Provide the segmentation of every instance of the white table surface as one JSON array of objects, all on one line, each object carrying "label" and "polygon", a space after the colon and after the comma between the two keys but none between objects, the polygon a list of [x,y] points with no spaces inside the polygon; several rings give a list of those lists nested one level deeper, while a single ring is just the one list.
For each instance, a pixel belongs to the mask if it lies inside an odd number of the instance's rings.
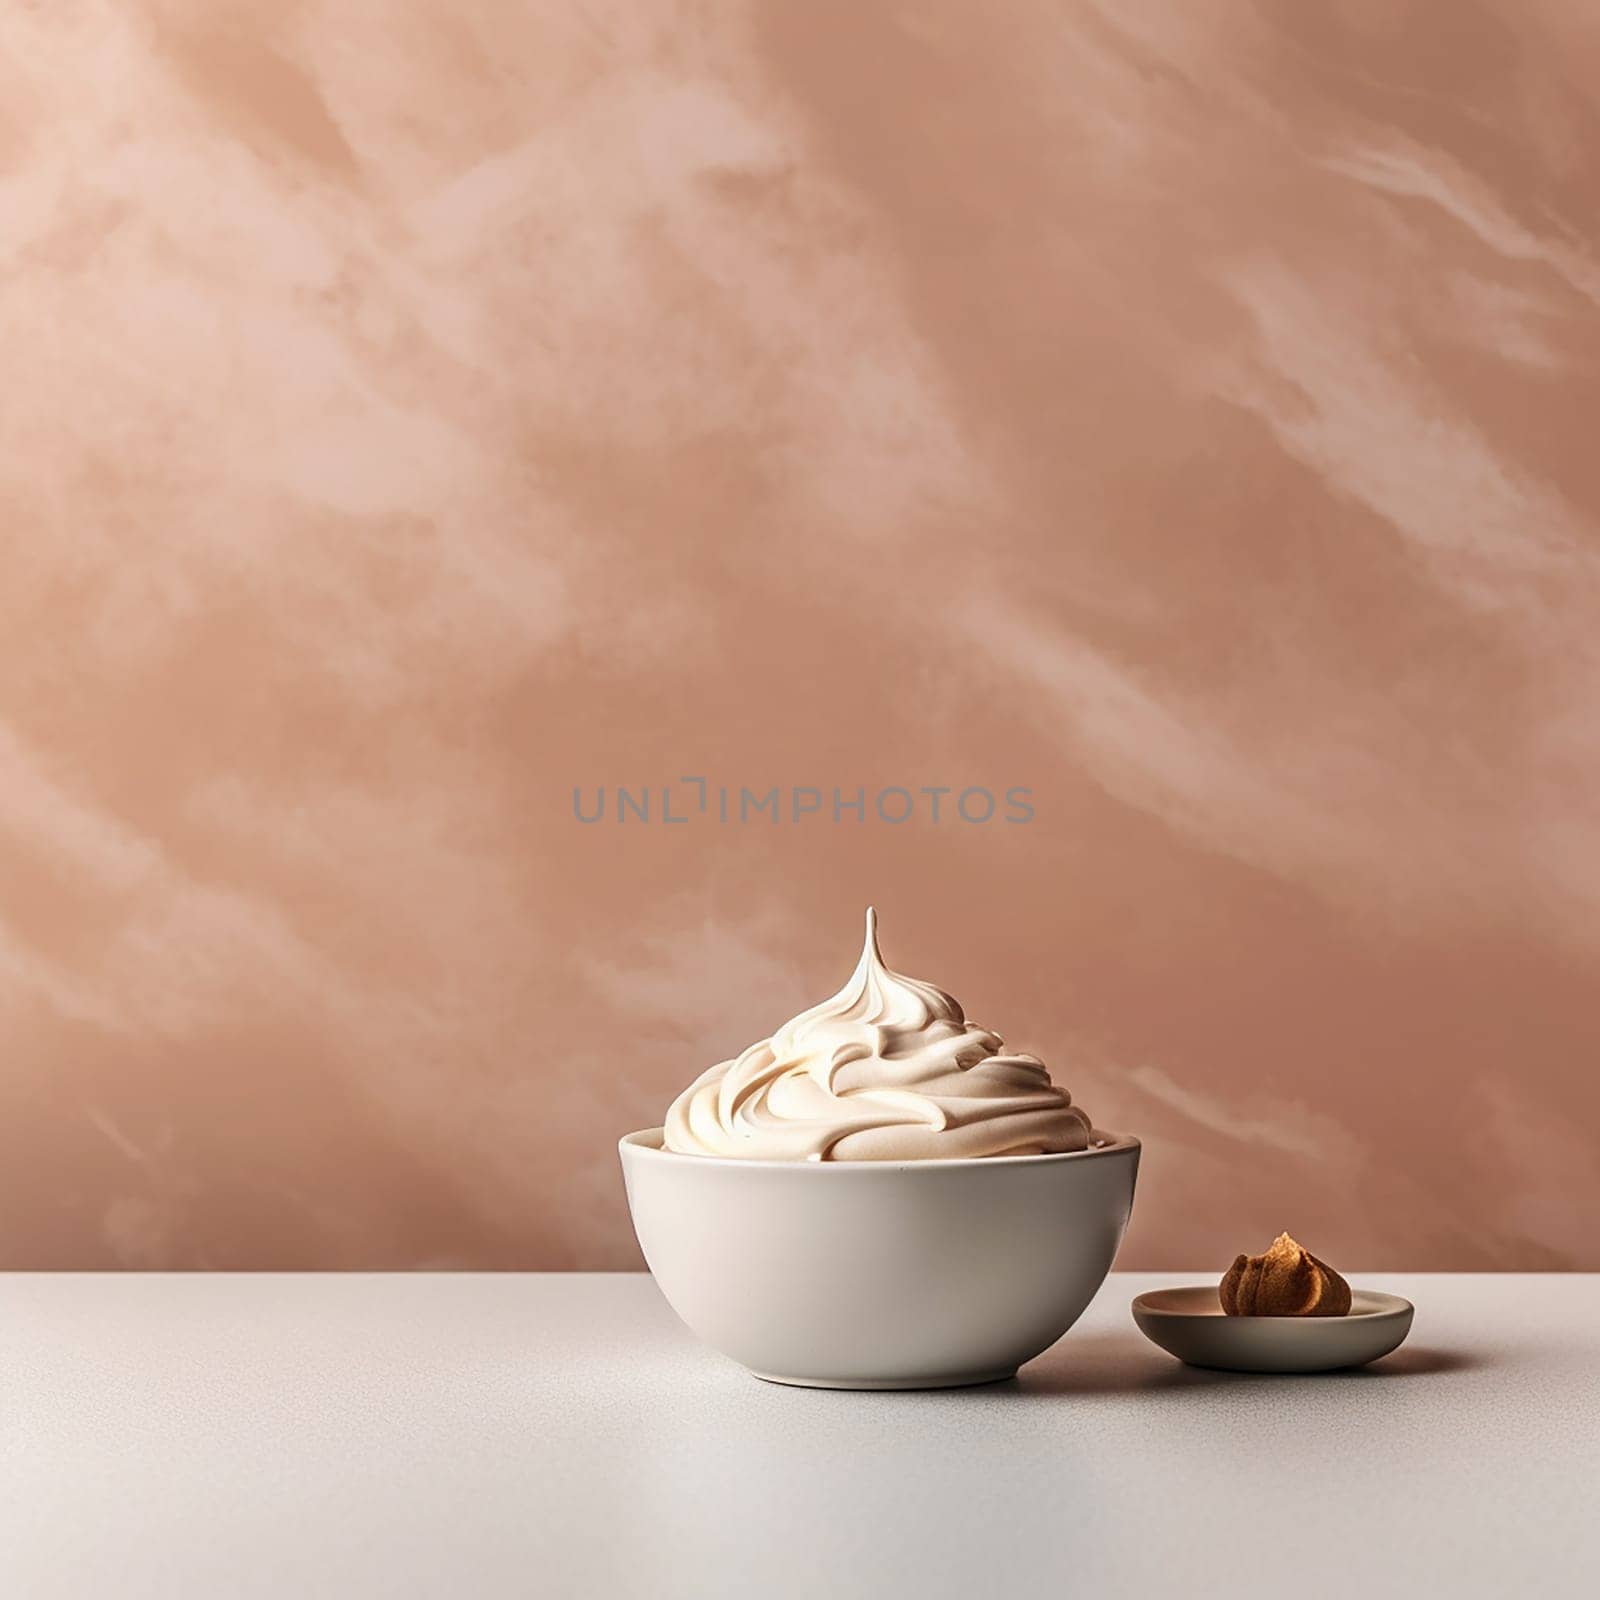
[{"label": "white table surface", "polygon": [[621,1275],[61,1275],[0,1276],[0,1593],[8,1597],[451,1596],[727,1596],[1594,1595],[1600,1582],[1600,1276],[1351,1275],[1413,1298],[1419,1309],[1410,1344],[1368,1371],[1311,1378],[1239,1377],[1188,1370],[1141,1340],[1127,1311],[1133,1293],[1184,1275],[1114,1275],[1077,1328],[1011,1384],[937,1393],[853,1394],[766,1386],[690,1340],[646,1277]]}]

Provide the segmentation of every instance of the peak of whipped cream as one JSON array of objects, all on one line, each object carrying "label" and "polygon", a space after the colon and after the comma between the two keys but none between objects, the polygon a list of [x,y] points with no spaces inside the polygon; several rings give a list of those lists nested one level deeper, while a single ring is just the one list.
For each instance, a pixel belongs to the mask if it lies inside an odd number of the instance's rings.
[{"label": "peak of whipped cream", "polygon": [[876,912],[869,907],[862,954],[849,980],[837,994],[795,1017],[736,1057],[710,1068],[673,1101],[664,1125],[665,1148],[681,1153],[766,1160],[915,1160],[1053,1153],[1087,1149],[1092,1136],[1089,1120],[1033,1055],[1004,1053],[1000,1036],[967,1021],[957,1000],[933,985],[888,969],[878,946]]}]

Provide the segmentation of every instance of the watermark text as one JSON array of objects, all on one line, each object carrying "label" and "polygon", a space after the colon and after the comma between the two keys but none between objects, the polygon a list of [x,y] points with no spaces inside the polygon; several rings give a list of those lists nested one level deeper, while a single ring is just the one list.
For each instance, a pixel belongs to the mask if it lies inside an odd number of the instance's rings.
[{"label": "watermark text", "polygon": [[573,786],[572,815],[581,824],[680,826],[698,823],[719,826],[825,826],[876,823],[895,826],[918,820],[940,825],[1014,825],[1030,823],[1036,815],[1030,786],[937,785],[749,785],[714,783],[702,776],[684,776],[672,782]]}]

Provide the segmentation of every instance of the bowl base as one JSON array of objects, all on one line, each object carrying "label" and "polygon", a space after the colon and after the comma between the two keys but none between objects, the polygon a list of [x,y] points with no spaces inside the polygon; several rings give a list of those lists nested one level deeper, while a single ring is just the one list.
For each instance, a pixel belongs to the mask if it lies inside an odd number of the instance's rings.
[{"label": "bowl base", "polygon": [[888,1391],[921,1390],[974,1386],[1008,1380],[1016,1376],[1016,1367],[979,1373],[944,1375],[902,1379],[869,1379],[821,1378],[779,1375],[748,1369],[757,1379],[777,1385],[824,1389],[867,1391]]}]

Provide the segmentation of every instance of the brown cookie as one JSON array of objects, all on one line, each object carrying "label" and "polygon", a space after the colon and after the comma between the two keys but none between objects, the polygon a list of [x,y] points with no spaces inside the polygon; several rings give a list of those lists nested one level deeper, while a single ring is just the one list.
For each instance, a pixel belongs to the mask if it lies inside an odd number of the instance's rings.
[{"label": "brown cookie", "polygon": [[1286,1234],[1280,1234],[1266,1253],[1256,1256],[1239,1255],[1220,1283],[1219,1296],[1224,1312],[1230,1316],[1344,1316],[1351,1308],[1351,1293],[1346,1280]]}]

